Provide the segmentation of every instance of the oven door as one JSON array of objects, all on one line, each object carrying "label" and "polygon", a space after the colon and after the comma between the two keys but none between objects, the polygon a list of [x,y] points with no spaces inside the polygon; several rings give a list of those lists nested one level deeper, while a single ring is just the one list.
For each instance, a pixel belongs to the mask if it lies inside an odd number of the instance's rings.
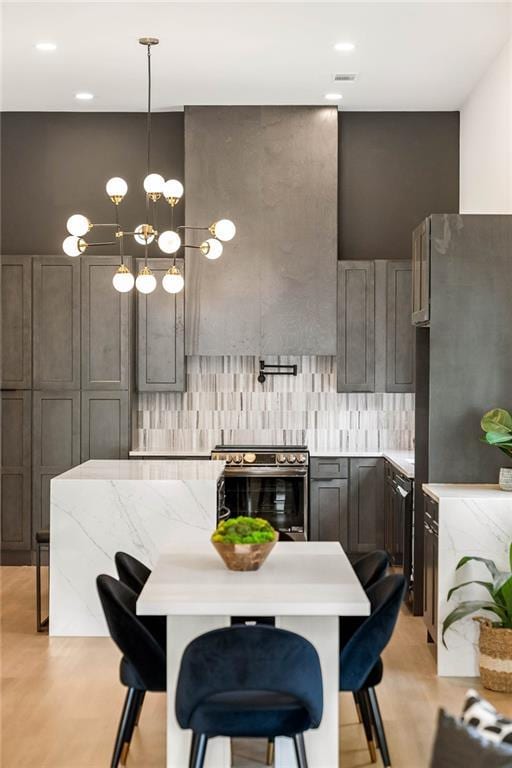
[{"label": "oven door", "polygon": [[301,533],[306,530],[307,478],[307,468],[283,467],[253,467],[249,471],[243,467],[231,467],[225,470],[225,506],[229,509],[231,518],[238,516],[261,517],[267,520],[276,530]]}]

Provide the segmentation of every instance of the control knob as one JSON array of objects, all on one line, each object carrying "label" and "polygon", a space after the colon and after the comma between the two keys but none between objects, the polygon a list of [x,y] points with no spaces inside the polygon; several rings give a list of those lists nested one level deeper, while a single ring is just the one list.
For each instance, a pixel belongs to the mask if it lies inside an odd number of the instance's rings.
[{"label": "control knob", "polygon": [[228,455],[225,455],[225,460],[227,464],[230,464],[232,461],[232,456],[230,454],[226,454]]},{"label": "control knob", "polygon": [[294,454],[289,454],[287,458],[288,463],[292,464],[296,462],[296,455]]},{"label": "control knob", "polygon": [[243,458],[245,463],[251,464],[255,462],[256,460],[256,455],[253,453],[246,453]]},{"label": "control knob", "polygon": [[241,454],[235,454],[233,458],[233,462],[236,464],[241,464],[242,462],[242,458],[243,458]]},{"label": "control knob", "polygon": [[306,455],[304,454],[298,454],[296,458],[298,463],[303,464],[306,462]]}]

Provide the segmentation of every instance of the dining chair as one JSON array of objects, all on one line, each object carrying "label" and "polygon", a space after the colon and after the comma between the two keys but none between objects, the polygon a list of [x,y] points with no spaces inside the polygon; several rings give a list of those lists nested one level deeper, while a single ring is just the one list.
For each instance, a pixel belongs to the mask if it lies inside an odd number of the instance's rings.
[{"label": "dining chair", "polygon": [[128,586],[138,595],[140,594],[151,573],[150,569],[140,561],[134,557],[126,553],[118,551],[115,555],[115,562],[116,568],[120,581]]},{"label": "dining chair", "polygon": [[385,575],[390,564],[390,559],[388,553],[382,550],[376,550],[367,554],[356,560],[353,564],[353,568],[364,589],[367,589],[378,581]]},{"label": "dining chair", "polygon": [[360,709],[366,737],[372,762],[376,762],[376,753],[372,730],[375,730],[377,742],[385,768],[389,768],[391,764],[385,733],[375,688],[382,681],[383,669],[381,654],[391,638],[396,624],[406,586],[406,578],[401,574],[392,574],[381,579],[366,591],[371,607],[370,615],[357,627],[351,637],[341,642],[339,676],[339,690],[354,692]]},{"label": "dining chair", "polygon": [[120,762],[125,765],[133,733],[146,691],[164,692],[166,688],[166,650],[159,633],[160,624],[153,620],[161,617],[141,617],[136,615],[137,594],[125,584],[108,575],[99,575],[96,581],[99,595],[111,637],[123,654],[120,665],[120,679],[122,684],[128,688],[117,732],[110,768],[117,768]]},{"label": "dining chair", "polygon": [[319,657],[313,645],[303,637],[288,631],[261,625],[250,626],[240,625],[211,631],[194,639],[184,651],[177,683],[175,708],[178,722],[182,728],[193,731],[189,768],[203,768],[208,740],[216,736],[271,739],[282,736],[293,737],[298,768],[307,768],[307,759],[303,733],[309,729],[318,727],[321,721],[323,706],[323,691]]}]

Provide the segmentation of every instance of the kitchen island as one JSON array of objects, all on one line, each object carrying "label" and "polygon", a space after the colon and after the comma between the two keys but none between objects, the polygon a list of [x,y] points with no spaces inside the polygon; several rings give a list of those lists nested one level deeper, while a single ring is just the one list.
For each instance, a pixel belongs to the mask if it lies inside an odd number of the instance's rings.
[{"label": "kitchen island", "polygon": [[71,636],[98,636],[108,634],[96,588],[96,575],[103,573],[115,575],[114,555],[118,550],[135,556],[151,568],[159,554],[178,543],[186,551],[199,542],[207,541],[216,526],[217,510],[217,489],[224,470],[224,461],[124,460],[92,460],[84,463],[52,479],[50,492],[51,546],[50,591],[50,635]]}]

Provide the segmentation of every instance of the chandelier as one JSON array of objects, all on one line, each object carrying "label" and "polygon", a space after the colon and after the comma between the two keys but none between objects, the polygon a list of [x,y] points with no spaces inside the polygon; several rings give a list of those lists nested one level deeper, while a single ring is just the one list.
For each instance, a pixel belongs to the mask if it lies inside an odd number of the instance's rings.
[{"label": "chandelier", "polygon": [[[86,215],[75,213],[67,221],[68,235],[63,242],[64,253],[71,257],[78,257],[91,247],[119,245],[121,264],[113,277],[113,288],[122,293],[130,292],[134,286],[140,293],[149,294],[155,290],[157,281],[148,265],[148,249],[155,242],[164,254],[173,255],[173,263],[162,279],[162,285],[165,291],[172,294],[180,293],[184,286],[184,278],[176,262],[176,257],[180,249],[196,249],[205,257],[212,260],[218,259],[223,251],[223,243],[232,240],[237,230],[232,221],[225,219],[218,220],[209,226],[179,226],[174,229],[174,210],[184,195],[184,188],[181,182],[175,179],[165,180],[163,176],[152,171],[151,164],[151,48],[159,43],[158,38],[140,38],[139,43],[147,48],[148,97],[147,110],[147,174],[143,182],[145,194],[145,223],[139,224],[131,231],[124,230],[120,224],[119,207],[127,194],[128,185],[122,177],[113,177],[107,181],[105,189],[114,207],[115,219],[114,223],[92,223]],[[124,245],[126,237],[133,237],[136,244],[144,247],[144,264],[135,280],[124,260]],[[112,228],[114,241],[91,242],[85,239],[96,227]],[[161,199],[168,204],[169,229],[158,223],[157,204]],[[200,244],[187,244],[183,242],[187,230],[208,233]]]}]

